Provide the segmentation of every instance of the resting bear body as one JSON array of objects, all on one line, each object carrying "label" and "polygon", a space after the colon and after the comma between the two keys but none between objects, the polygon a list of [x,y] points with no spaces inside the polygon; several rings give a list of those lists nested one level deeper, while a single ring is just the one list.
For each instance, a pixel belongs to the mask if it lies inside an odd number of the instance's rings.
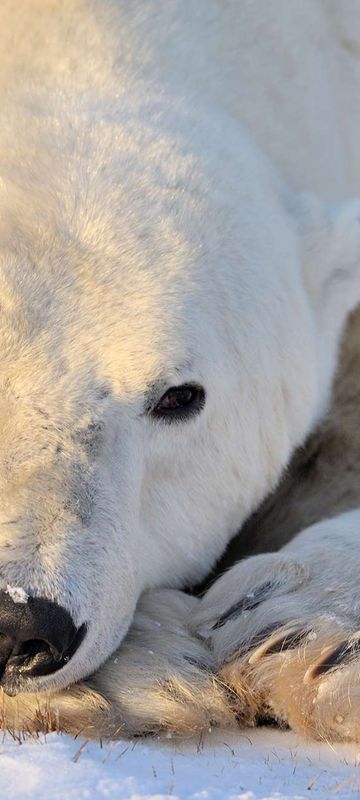
[{"label": "resting bear body", "polygon": [[[319,475],[309,491],[295,464],[279,486],[291,459],[328,413],[343,330],[360,299],[360,164],[359,146],[360,18],[356,2],[219,2],[85,0],[5,2],[0,10],[0,350],[0,483],[1,491],[0,580],[1,682],[4,693],[4,724],[20,727],[48,726],[105,735],[163,730],[188,731],[210,723],[252,722],[266,714],[327,738],[357,738],[356,617],[358,511],[287,540],[310,522],[357,505],[352,479],[329,509]],[[180,592],[206,578],[239,528],[241,543],[255,552],[285,548],[241,562],[216,581],[201,599]],[[251,535],[249,519],[264,502],[277,505],[263,538]],[[335,417],[341,422],[351,391],[343,378]],[[328,423],[318,433],[320,462]],[[304,510],[292,521],[294,495]],[[277,500],[266,500],[279,485]]]}]

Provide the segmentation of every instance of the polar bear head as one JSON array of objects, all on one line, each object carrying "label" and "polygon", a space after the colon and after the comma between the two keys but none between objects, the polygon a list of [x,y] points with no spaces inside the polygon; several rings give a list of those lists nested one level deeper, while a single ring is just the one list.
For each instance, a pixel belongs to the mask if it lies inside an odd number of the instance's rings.
[{"label": "polar bear head", "polygon": [[126,635],[140,592],[152,586],[181,586],[202,579],[243,521],[275,485],[294,448],[303,440],[327,401],[343,319],[360,296],[354,252],[358,253],[357,206],[331,216],[310,198],[295,200],[279,183],[258,152],[236,132],[192,127],[189,135],[178,122],[176,135],[144,124],[138,137],[124,122],[115,153],[114,134],[103,125],[85,154],[77,155],[79,136],[68,151],[56,141],[56,130],[37,154],[37,170],[29,169],[34,160],[29,131],[24,131],[23,158],[2,165],[0,285],[0,614],[2,683],[7,693],[64,686],[96,670]]}]

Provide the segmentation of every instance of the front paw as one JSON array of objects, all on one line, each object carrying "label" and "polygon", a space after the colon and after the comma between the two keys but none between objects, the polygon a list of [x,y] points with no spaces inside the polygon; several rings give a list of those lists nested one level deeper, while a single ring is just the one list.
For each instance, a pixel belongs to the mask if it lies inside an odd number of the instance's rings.
[{"label": "front paw", "polygon": [[197,636],[191,633],[190,623],[200,600],[175,590],[160,590],[145,593],[141,599],[128,635],[118,650],[91,680],[91,685],[106,699],[112,710],[112,726],[120,736],[149,735],[191,735],[216,726],[236,726],[236,721],[227,699],[227,693],[215,674],[213,657],[207,645]]},{"label": "front paw", "polygon": [[212,648],[221,679],[238,697],[238,719],[244,724],[255,724],[259,718],[271,718],[316,739],[360,741],[360,635],[350,609],[347,585],[344,590],[343,614],[338,612],[341,605],[337,591],[337,613],[332,613],[333,589],[325,584],[305,559],[303,563],[284,553],[250,558],[227,573],[210,589],[201,602],[195,620],[196,627]]},{"label": "front paw", "polygon": [[190,735],[213,727],[235,725],[235,719],[228,704],[226,691],[216,677],[213,657],[209,649],[200,638],[190,632],[190,623],[199,600],[177,590],[160,590],[145,593],[141,599],[128,635],[118,650],[91,680],[91,686],[106,699],[112,710],[112,727],[120,736],[147,735]]}]

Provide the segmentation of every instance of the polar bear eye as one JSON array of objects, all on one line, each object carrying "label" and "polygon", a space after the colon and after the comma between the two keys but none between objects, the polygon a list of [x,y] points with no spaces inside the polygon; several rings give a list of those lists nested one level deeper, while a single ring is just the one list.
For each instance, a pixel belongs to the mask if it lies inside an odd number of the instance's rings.
[{"label": "polar bear eye", "polygon": [[194,384],[186,384],[176,387],[170,387],[151,411],[152,416],[165,420],[170,422],[174,420],[184,420],[195,414],[200,412],[205,402],[205,391],[200,385]]}]

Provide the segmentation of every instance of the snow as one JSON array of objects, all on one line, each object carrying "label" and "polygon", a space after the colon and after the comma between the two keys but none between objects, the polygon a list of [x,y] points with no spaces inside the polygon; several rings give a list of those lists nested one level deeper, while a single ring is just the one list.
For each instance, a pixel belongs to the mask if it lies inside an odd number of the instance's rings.
[{"label": "snow", "polygon": [[179,744],[146,740],[97,744],[85,742],[54,734],[37,739],[28,739],[21,745],[7,734],[0,744],[0,796],[12,800],[118,800],[233,800],[302,800],[306,798],[321,800],[354,798],[360,792],[360,762],[356,745],[329,745],[325,743],[305,743],[293,733],[266,728],[230,734],[226,731],[213,733],[203,741]]},{"label": "snow", "polygon": [[10,596],[14,603],[26,604],[28,602],[29,596],[23,588],[21,587],[12,586],[8,584],[6,588],[6,593]]}]

